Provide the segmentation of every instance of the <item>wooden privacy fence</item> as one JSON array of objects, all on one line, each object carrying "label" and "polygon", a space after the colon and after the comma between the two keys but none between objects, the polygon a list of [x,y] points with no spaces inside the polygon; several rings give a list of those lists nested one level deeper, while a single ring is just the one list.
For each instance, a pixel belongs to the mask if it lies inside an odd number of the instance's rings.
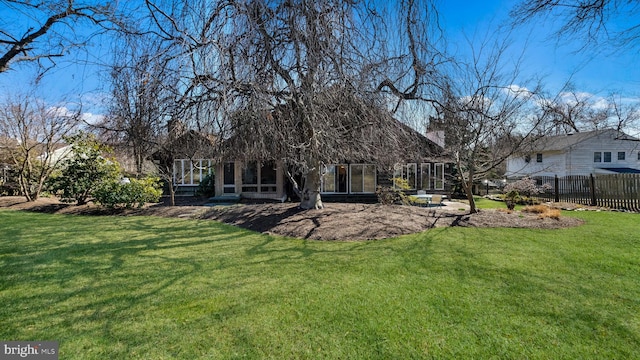
[{"label": "wooden privacy fence", "polygon": [[640,211],[640,174],[594,174],[585,176],[549,177],[534,177],[539,186],[546,184],[551,188],[544,193],[536,196],[551,201],[559,202],[563,201],[592,206],[596,206],[635,211]]}]

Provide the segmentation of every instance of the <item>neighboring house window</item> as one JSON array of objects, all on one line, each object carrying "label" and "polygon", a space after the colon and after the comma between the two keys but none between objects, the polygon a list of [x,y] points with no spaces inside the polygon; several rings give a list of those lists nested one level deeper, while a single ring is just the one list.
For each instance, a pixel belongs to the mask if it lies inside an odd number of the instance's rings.
[{"label": "neighboring house window", "polygon": [[321,192],[326,193],[347,193],[347,164],[332,164],[325,166],[324,176],[322,177]]},{"label": "neighboring house window", "polygon": [[531,155],[527,155],[529,154],[525,155],[524,160],[527,164],[528,163],[531,161]]},{"label": "neighboring house window", "polygon": [[430,190],[431,188],[431,164],[429,163],[424,163],[422,164],[421,165],[421,184],[420,188],[423,190]]},{"label": "neighboring house window", "polygon": [[188,159],[180,159],[174,161],[174,184],[184,186],[194,186],[199,185],[200,181],[209,173],[211,173],[213,164],[211,160],[207,159],[190,160]]},{"label": "neighboring house window", "polygon": [[399,188],[398,184],[396,184],[396,179],[402,179],[406,180],[408,186],[408,190],[415,190],[417,183],[417,163],[409,163],[405,165],[400,164],[396,165],[394,172],[394,187]]},{"label": "neighboring house window", "polygon": [[611,157],[611,152],[604,152],[604,162],[608,162],[610,163],[612,158]]},{"label": "neighboring house window", "polygon": [[272,162],[261,163],[255,162],[248,162],[243,169],[242,174],[242,192],[276,193],[276,173],[275,164]]},{"label": "neighboring house window", "polygon": [[537,153],[536,156],[536,162],[538,163],[542,163],[543,161],[543,154],[541,153]]},{"label": "neighboring house window", "polygon": [[619,161],[624,161],[626,158],[626,152],[618,152],[618,156],[617,157]]},{"label": "neighboring house window", "polygon": [[640,160],[640,152],[638,152],[637,159],[639,162]]},{"label": "neighboring house window", "polygon": [[598,163],[602,162],[602,157],[601,159],[602,153],[600,152],[594,152],[594,162]]},{"label": "neighboring house window", "polygon": [[375,165],[367,164],[351,164],[350,167],[350,189],[351,193],[374,193],[376,189],[376,169]]},{"label": "neighboring house window", "polygon": [[223,175],[223,193],[236,193],[235,186],[235,165],[232,161],[224,164]]}]

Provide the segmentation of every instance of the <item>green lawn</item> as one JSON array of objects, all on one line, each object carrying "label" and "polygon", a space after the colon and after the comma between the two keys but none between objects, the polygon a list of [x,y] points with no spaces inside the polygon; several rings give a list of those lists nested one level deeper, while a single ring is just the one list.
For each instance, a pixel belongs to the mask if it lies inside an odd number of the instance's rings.
[{"label": "green lawn", "polygon": [[570,213],[587,221],[582,227],[560,230],[441,228],[410,236],[372,242],[317,242],[262,235],[209,221],[138,217],[79,217],[0,210],[0,340],[54,340],[60,343],[60,359],[266,359],[409,359],[413,358],[456,359],[640,359],[640,215],[602,212]]}]

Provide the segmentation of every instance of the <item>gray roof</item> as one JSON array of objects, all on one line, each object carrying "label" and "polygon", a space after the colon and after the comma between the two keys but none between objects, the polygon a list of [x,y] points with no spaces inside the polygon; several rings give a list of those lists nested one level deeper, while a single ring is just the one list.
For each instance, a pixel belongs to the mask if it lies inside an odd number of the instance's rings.
[{"label": "gray roof", "polygon": [[565,149],[599,135],[611,132],[613,132],[616,140],[622,140],[639,141],[639,139],[633,137],[625,134],[624,133],[614,129],[606,129],[602,130],[598,130],[568,134],[544,137],[536,141],[534,148],[538,151],[557,151]]}]

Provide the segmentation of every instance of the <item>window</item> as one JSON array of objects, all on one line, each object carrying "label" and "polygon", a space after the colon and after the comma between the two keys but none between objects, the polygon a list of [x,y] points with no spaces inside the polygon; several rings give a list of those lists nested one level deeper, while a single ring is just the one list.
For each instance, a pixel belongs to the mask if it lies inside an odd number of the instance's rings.
[{"label": "window", "polygon": [[604,152],[604,162],[608,162],[610,163],[612,158],[611,157],[611,152]]},{"label": "window", "polygon": [[247,162],[242,170],[242,192],[258,192],[258,168],[256,162]]},{"label": "window", "polygon": [[594,162],[598,163],[602,162],[601,158],[602,154],[601,152],[594,152]]},{"label": "window", "polygon": [[624,161],[626,158],[626,152],[618,152],[617,159],[620,161]]},{"label": "window", "polygon": [[430,190],[431,188],[431,164],[429,163],[424,163],[422,164],[421,165],[421,184],[420,189],[423,190]]},{"label": "window", "polygon": [[248,162],[243,169],[242,174],[242,191],[247,192],[276,193],[276,165],[272,162],[259,163],[257,162]]},{"label": "window", "polygon": [[277,192],[277,188],[276,184],[277,180],[277,175],[276,166],[275,162],[272,161],[263,163],[260,169],[260,192],[266,192],[273,193]]},{"label": "window", "polygon": [[536,162],[538,163],[542,163],[543,161],[543,154],[541,153],[537,153],[536,156]]},{"label": "window", "polygon": [[224,163],[223,176],[223,193],[236,193],[235,186],[235,166],[234,162]]},{"label": "window", "polygon": [[437,163],[435,164],[434,165],[434,189],[439,190],[444,190],[444,164],[442,163]]},{"label": "window", "polygon": [[405,165],[399,164],[395,165],[394,174],[394,187],[401,188],[400,184],[397,184],[397,179],[401,179],[405,180],[408,186],[408,190],[412,190],[416,189],[417,181],[417,163],[409,163]]},{"label": "window", "polygon": [[347,193],[347,164],[333,164],[325,166],[325,167],[321,185],[321,192],[326,193]]},{"label": "window", "polygon": [[374,193],[376,186],[376,170],[375,165],[365,164],[354,164],[350,166],[351,177],[350,180],[350,193]]},{"label": "window", "polygon": [[173,180],[175,185],[179,185],[194,186],[198,185],[205,176],[212,171],[212,161],[208,159],[188,160],[190,159],[179,159],[174,161],[174,175]]},{"label": "window", "polygon": [[529,163],[531,160],[531,155],[528,155],[528,154],[524,156],[524,159],[525,163]]}]

